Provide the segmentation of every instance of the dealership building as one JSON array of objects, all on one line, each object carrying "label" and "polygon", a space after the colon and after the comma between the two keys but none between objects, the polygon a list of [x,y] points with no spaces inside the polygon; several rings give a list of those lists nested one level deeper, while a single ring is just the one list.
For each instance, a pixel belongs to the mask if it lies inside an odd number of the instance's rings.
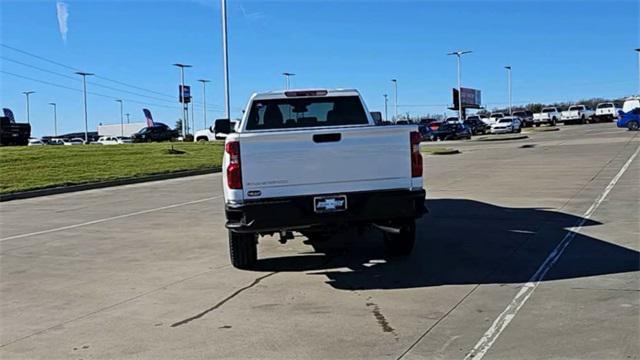
[{"label": "dealership building", "polygon": [[147,126],[146,122],[134,122],[136,123],[116,124],[110,124],[104,125],[100,124],[98,127],[98,136],[123,136],[130,137],[141,129]]}]

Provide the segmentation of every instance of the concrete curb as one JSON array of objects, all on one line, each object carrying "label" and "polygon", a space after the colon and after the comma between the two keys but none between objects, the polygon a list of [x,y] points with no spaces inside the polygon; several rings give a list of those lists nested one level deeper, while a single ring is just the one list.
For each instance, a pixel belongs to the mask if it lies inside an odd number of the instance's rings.
[{"label": "concrete curb", "polygon": [[436,151],[436,152],[427,153],[427,155],[449,155],[458,154],[462,153],[460,151],[456,149],[451,149],[453,150]]},{"label": "concrete curb", "polygon": [[215,173],[220,171],[219,167],[204,169],[181,171],[166,173],[134,177],[82,184],[47,188],[32,190],[3,194],[0,195],[0,202],[44,196],[58,194],[110,187],[147,182],[172,179],[177,178]]},{"label": "concrete curb", "polygon": [[519,135],[521,136],[504,137],[484,138],[480,138],[472,141],[482,142],[501,141],[520,140],[526,139],[530,138],[526,135]]},{"label": "concrete curb", "polygon": [[558,131],[561,129],[556,127],[557,128],[546,128],[538,129],[538,128],[530,130],[524,131],[526,133],[545,132],[551,132]]}]

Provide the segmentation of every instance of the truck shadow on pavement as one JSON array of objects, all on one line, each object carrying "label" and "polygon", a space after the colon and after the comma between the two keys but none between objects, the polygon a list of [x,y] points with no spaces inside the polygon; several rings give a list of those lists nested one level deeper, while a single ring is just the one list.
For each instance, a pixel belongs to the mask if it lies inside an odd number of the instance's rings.
[{"label": "truck shadow on pavement", "polygon": [[[425,202],[430,212],[418,221],[416,245],[411,256],[402,258],[389,258],[385,256],[381,234],[376,231],[367,232],[361,236],[346,234],[322,243],[312,244],[315,251],[300,255],[258,260],[257,271],[309,271],[313,275],[322,275],[328,278],[327,283],[338,289],[351,290],[378,289],[397,289],[460,284],[509,284],[526,282],[573,227],[577,226],[583,219],[577,216],[544,209],[528,208],[508,208],[471,200],[457,199],[436,199]],[[610,274],[640,271],[640,252],[575,232],[570,244],[558,261],[546,275],[544,280],[567,279]],[[599,225],[597,221],[585,220],[583,227]]]}]

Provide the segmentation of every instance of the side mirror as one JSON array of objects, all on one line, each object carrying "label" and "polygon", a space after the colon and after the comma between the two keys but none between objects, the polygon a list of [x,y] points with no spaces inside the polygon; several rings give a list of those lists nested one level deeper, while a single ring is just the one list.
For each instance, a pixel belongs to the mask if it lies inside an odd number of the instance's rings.
[{"label": "side mirror", "polygon": [[213,132],[216,139],[220,140],[221,139],[225,139],[227,134],[231,133],[231,127],[230,120],[228,119],[218,119],[214,121]]},{"label": "side mirror", "polygon": [[383,120],[382,117],[382,113],[378,111],[373,111],[375,112],[370,112],[370,114],[374,122],[374,124],[378,124],[377,125],[381,124]]}]

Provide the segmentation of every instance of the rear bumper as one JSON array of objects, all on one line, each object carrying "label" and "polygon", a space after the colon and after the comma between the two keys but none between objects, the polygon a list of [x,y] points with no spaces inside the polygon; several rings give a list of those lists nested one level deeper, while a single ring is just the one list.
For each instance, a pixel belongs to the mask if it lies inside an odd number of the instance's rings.
[{"label": "rear bumper", "polygon": [[427,211],[424,205],[425,191],[421,189],[416,191],[404,190],[396,190],[348,193],[342,194],[347,196],[347,210],[333,213],[315,213],[313,197],[321,195],[301,196],[251,201],[241,204],[229,204],[225,206],[227,222],[225,227],[236,232],[270,232],[284,230],[296,230],[321,226],[336,226],[348,224],[362,224],[393,219],[408,218],[418,218]]}]

